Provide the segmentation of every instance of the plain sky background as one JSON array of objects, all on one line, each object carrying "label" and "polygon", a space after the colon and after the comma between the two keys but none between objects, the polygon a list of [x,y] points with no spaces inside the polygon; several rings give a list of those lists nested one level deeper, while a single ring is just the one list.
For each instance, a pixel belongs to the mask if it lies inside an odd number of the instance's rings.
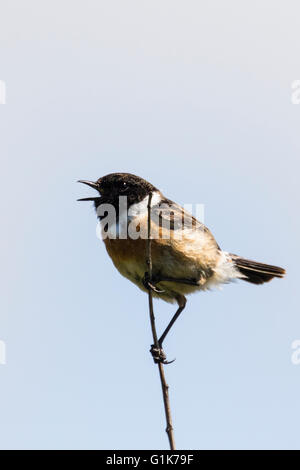
[{"label": "plain sky background", "polygon": [[[224,250],[287,268],[287,277],[259,287],[239,282],[215,291],[190,296],[186,310],[164,345],[168,358],[178,360],[165,369],[169,385],[177,446],[185,449],[299,448],[300,366],[291,364],[292,342],[300,337],[299,286],[299,207],[300,105],[291,105],[291,82],[299,78],[300,7],[298,1],[253,0],[249,1],[85,0],[18,1],[2,0],[0,23],[0,79],[5,80],[7,104],[0,105],[1,191],[1,290],[0,339],[6,342],[8,364],[0,366],[0,448],[164,449],[168,447],[158,372],[148,352],[151,338],[146,295],[117,273],[96,234],[96,218],[92,204],[75,202],[92,192],[75,181],[79,179],[93,179],[115,171],[133,172],[149,180],[177,203],[205,203],[205,221]],[[155,301],[158,330],[162,330],[174,312],[174,306]]]}]

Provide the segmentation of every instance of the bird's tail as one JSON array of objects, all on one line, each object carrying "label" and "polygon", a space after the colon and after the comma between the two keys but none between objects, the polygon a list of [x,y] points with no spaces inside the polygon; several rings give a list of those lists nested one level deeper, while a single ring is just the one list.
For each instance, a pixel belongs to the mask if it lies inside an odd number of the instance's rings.
[{"label": "bird's tail", "polygon": [[229,254],[233,262],[243,276],[242,279],[248,282],[256,284],[261,284],[269,281],[275,277],[280,278],[284,277],[285,271],[283,268],[271,265],[261,263],[243,258],[233,254]]}]

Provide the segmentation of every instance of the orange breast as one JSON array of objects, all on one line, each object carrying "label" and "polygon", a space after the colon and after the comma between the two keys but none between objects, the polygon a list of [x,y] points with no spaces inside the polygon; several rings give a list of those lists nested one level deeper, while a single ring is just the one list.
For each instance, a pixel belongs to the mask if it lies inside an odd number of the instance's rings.
[{"label": "orange breast", "polygon": [[133,240],[129,238],[124,240],[116,239],[108,239],[108,238],[104,240],[104,242],[108,253],[114,262],[121,263],[132,262],[134,259],[140,263],[144,261],[146,267],[146,245],[145,240],[137,239],[139,240]]}]

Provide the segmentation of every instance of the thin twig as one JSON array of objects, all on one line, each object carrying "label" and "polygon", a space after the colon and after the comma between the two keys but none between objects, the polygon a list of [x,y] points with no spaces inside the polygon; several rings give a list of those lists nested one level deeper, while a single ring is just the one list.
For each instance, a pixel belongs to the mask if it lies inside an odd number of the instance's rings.
[{"label": "thin twig", "polygon": [[[166,426],[166,431],[168,436],[170,448],[171,450],[175,450],[174,432],[172,422],[171,412],[169,396],[169,387],[167,383],[165,378],[164,367],[162,362],[157,362],[160,378],[162,390],[165,413],[167,428]],[[150,193],[148,199],[148,203],[147,207],[148,211],[148,229],[147,248],[147,252],[146,261],[148,272],[148,278],[151,284],[152,278],[152,265],[151,242],[151,207],[152,193]],[[153,305],[152,289],[150,287],[148,291],[149,309],[150,319],[154,345],[157,350],[160,348],[158,340],[156,329],[154,312]]]}]

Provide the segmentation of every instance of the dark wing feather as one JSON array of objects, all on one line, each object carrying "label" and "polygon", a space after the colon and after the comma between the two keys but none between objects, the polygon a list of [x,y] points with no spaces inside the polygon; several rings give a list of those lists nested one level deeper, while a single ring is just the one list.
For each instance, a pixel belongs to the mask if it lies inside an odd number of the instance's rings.
[{"label": "dark wing feather", "polygon": [[159,224],[159,227],[163,227],[173,231],[181,230],[185,227],[190,229],[202,231],[206,233],[211,239],[213,239],[218,249],[221,249],[215,241],[213,236],[207,227],[202,223],[196,219],[193,215],[188,212],[182,207],[176,203],[168,199],[163,197],[160,202],[152,207],[152,220],[154,223]]}]

